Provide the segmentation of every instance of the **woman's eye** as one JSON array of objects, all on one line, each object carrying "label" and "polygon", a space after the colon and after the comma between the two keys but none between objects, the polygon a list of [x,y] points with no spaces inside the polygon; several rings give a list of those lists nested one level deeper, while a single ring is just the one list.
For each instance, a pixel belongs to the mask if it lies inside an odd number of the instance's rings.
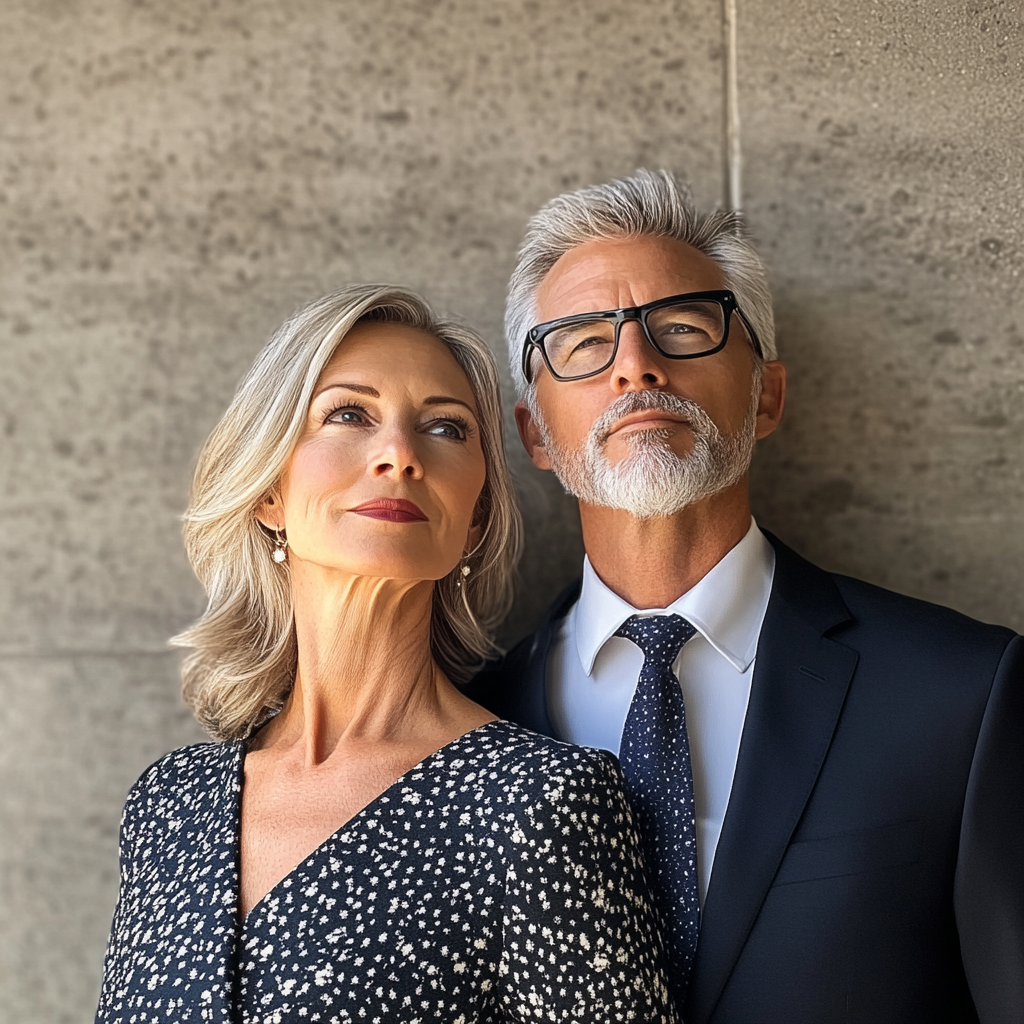
[{"label": "woman's eye", "polygon": [[325,422],[342,423],[361,424],[366,422],[365,416],[365,412],[357,407],[343,407],[332,412],[325,418]]},{"label": "woman's eye", "polygon": [[435,436],[441,436],[451,438],[457,440],[465,440],[466,436],[466,430],[465,425],[453,420],[445,420],[436,422],[429,427],[428,432]]}]

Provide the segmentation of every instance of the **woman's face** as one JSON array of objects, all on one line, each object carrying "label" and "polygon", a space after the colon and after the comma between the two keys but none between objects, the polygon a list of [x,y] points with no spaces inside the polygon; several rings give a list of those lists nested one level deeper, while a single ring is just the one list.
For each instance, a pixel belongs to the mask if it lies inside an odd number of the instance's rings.
[{"label": "woman's face", "polygon": [[318,380],[304,432],[285,470],[272,503],[265,504],[259,517],[268,525],[286,530],[290,563],[305,562],[353,575],[416,580],[439,579],[451,571],[475,539],[470,537],[475,507],[486,476],[476,404],[468,379],[448,348],[432,335],[410,327],[391,324],[361,324],[345,337]]}]

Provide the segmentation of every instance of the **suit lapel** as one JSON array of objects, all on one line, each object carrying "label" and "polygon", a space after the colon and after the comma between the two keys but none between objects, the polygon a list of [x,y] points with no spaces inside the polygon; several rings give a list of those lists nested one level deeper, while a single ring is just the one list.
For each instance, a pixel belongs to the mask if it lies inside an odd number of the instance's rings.
[{"label": "suit lapel", "polygon": [[828,750],[858,658],[854,651],[825,636],[826,631],[852,618],[831,578],[768,535],[776,551],[776,566],[771,595],[760,636],[752,685],[732,790],[702,916],[699,944],[684,1017],[691,1024],[705,1024],[710,1020],[751,929],[811,793]]}]

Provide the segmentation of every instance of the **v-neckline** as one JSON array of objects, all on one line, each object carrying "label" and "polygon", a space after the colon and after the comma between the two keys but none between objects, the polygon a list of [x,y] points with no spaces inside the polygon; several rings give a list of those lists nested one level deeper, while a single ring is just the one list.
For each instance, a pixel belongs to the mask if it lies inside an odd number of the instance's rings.
[{"label": "v-neckline", "polygon": [[304,856],[257,901],[244,916],[239,915],[241,896],[241,816],[244,785],[244,765],[246,753],[246,740],[238,741],[236,750],[237,766],[237,779],[234,814],[235,820],[237,880],[235,895],[234,919],[238,922],[238,936],[241,944],[244,940],[247,928],[254,919],[254,914],[290,879],[306,864],[318,856],[328,844],[333,842],[358,819],[369,816],[371,811],[376,811],[382,802],[413,773],[422,770],[434,759],[449,752],[464,740],[494,726],[510,724],[499,718],[475,727],[455,738],[429,754],[404,772],[385,789],[342,823],[316,847]]}]

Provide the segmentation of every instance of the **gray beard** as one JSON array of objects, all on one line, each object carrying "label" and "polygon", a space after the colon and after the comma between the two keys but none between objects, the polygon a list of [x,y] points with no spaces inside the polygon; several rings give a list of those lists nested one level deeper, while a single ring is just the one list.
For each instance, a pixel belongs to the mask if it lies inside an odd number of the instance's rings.
[{"label": "gray beard", "polygon": [[[567,491],[585,503],[624,511],[639,519],[669,516],[738,482],[749,469],[755,442],[756,415],[760,393],[760,375],[755,375],[750,404],[742,427],[734,434],[723,434],[698,404],[680,397],[653,390],[626,393],[614,402],[592,426],[585,444],[574,450],[560,448],[552,439],[531,392],[529,406],[539,425],[542,439],[554,472]],[[673,432],[670,428],[631,431],[623,439],[631,451],[615,465],[608,462],[604,449],[614,424],[628,414],[653,409],[663,411],[686,421],[694,436],[694,449],[684,457],[675,453],[667,440]]]}]

